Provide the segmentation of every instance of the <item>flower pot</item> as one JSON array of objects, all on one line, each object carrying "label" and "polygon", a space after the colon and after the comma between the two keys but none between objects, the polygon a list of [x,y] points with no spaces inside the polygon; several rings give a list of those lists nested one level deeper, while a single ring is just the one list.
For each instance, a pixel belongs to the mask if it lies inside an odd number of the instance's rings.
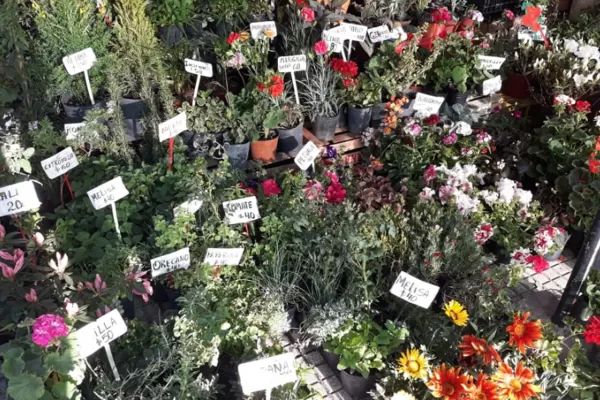
[{"label": "flower pot", "polygon": [[325,141],[329,141],[333,139],[338,121],[338,117],[337,115],[333,117],[316,116],[313,126],[313,134],[319,139]]},{"label": "flower pot", "polygon": [[196,38],[200,37],[201,33],[203,30],[202,22],[197,21],[187,24],[184,25],[184,31],[187,37],[190,38]]},{"label": "flower pot", "polygon": [[224,143],[225,153],[232,168],[239,169],[243,168],[248,158],[249,151],[250,147],[250,143],[248,142],[241,144],[232,144],[228,142]]},{"label": "flower pot", "polygon": [[367,127],[368,129],[371,119],[371,114],[372,110],[371,107],[367,108],[360,108],[348,107],[348,128],[351,133],[359,134],[363,132]]},{"label": "flower pot", "polygon": [[468,30],[472,28],[474,24],[474,22],[472,19],[468,18],[465,18],[458,24],[457,28],[458,33],[459,32]]},{"label": "flower pot", "polygon": [[329,367],[333,369],[334,371],[337,370],[337,366],[339,362],[339,356],[336,354],[332,352],[326,350],[322,350],[322,355]]},{"label": "flower pot", "polygon": [[385,110],[386,102],[382,102],[382,103],[375,104],[371,109],[371,119],[372,123],[374,121],[381,120],[387,115],[387,111]]},{"label": "flower pot", "polygon": [[507,79],[502,82],[502,93],[510,97],[517,98],[525,98],[529,96],[529,82],[525,75],[518,74],[510,75]]},{"label": "flower pot", "polygon": [[464,105],[467,101],[469,95],[469,91],[464,92],[466,93],[461,93],[461,92],[455,89],[449,89],[446,96],[446,103],[450,106],[454,105],[455,104],[459,104]]},{"label": "flower pot", "polygon": [[340,371],[340,378],[342,386],[351,397],[357,399],[361,399],[365,397],[368,391],[374,387],[375,381],[375,377],[372,375],[365,379],[360,375],[353,375],[344,371]]},{"label": "flower pot", "polygon": [[300,122],[296,127],[289,129],[277,129],[279,137],[278,149],[282,152],[286,153],[292,156],[296,156],[303,146],[303,122]]},{"label": "flower pot", "polygon": [[143,132],[141,120],[145,115],[147,111],[147,107],[144,101],[140,99],[135,99],[121,98],[121,107],[126,126],[127,135],[129,136],[131,140],[135,140],[140,139]]},{"label": "flower pot", "polygon": [[266,163],[274,161],[276,158],[276,151],[279,139],[278,135],[277,137],[267,140],[262,140],[251,142],[250,147],[251,155],[253,160],[260,161]]},{"label": "flower pot", "polygon": [[170,25],[166,26],[159,27],[158,31],[160,36],[167,45],[167,46],[172,47],[176,45],[183,39],[184,33],[183,29],[178,25]]},{"label": "flower pot", "polygon": [[551,253],[543,254],[543,258],[547,261],[555,261],[559,259],[564,249],[565,248],[562,248],[556,251],[557,252]]},{"label": "flower pot", "polygon": [[348,125],[347,116],[347,109],[348,109],[347,105],[343,105],[340,109],[338,117],[337,127],[341,129],[347,129]]},{"label": "flower pot", "polygon": [[72,96],[66,96],[60,99],[62,103],[66,118],[65,123],[79,123],[84,121],[84,117],[88,114],[87,113],[93,109],[106,108],[106,103],[102,101],[101,102],[97,102],[93,105],[77,106],[67,104]]}]

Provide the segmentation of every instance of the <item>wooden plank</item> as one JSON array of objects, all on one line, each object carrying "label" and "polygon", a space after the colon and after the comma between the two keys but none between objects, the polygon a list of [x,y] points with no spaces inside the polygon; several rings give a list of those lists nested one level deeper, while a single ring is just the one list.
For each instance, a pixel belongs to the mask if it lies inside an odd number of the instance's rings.
[{"label": "wooden plank", "polygon": [[317,145],[318,147],[322,147],[327,146],[328,143],[323,141],[319,139],[308,130],[309,129],[303,128],[303,136],[307,141],[311,141]]},{"label": "wooden plank", "polygon": [[337,144],[345,141],[354,140],[358,138],[361,138],[362,134],[354,134],[347,132],[344,133],[335,135],[332,141],[332,143]]},{"label": "wooden plank", "polygon": [[341,143],[333,144],[332,147],[338,151],[338,152],[343,154],[349,152],[353,150],[361,149],[365,147],[363,143],[361,138],[358,138],[353,140],[347,141]]}]

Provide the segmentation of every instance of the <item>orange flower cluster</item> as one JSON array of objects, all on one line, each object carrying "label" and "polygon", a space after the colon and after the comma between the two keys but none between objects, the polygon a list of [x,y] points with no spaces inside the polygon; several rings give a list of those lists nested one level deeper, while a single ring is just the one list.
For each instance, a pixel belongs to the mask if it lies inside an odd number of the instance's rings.
[{"label": "orange flower cluster", "polygon": [[389,112],[384,118],[382,122],[383,129],[383,133],[387,135],[393,132],[397,128],[399,116],[403,113],[403,105],[407,103],[408,99],[406,97],[396,98],[394,95],[391,99],[391,101],[386,104],[385,109]]},{"label": "orange flower cluster", "polygon": [[480,357],[485,365],[491,365],[493,361],[500,362],[501,360],[500,356],[493,346],[489,345],[486,340],[469,335],[463,336],[463,342],[457,347],[462,351],[461,354],[463,358],[467,358],[476,356]]},{"label": "orange flower cluster", "polygon": [[589,169],[591,173],[596,174],[600,171],[600,161],[596,160],[597,152],[600,151],[600,136],[598,136],[595,145],[595,151],[590,154],[589,163],[588,162]]},{"label": "orange flower cluster", "polygon": [[516,346],[521,353],[526,353],[526,347],[534,347],[536,341],[540,340],[542,337],[541,324],[541,320],[531,321],[527,321],[531,313],[528,312],[524,314],[517,313],[514,319],[513,324],[506,328],[506,330],[509,334],[509,344],[512,346]]}]

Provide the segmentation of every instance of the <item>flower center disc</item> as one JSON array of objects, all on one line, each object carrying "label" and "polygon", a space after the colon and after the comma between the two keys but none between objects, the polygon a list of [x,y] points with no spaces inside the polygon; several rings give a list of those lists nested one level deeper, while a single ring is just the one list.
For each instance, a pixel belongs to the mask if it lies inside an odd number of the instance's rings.
[{"label": "flower center disc", "polygon": [[476,393],[474,397],[474,400],[487,400],[487,396],[482,392],[478,392],[480,393]]},{"label": "flower center disc", "polygon": [[511,379],[510,384],[509,384],[512,390],[517,393],[521,391],[522,387],[522,386],[521,382],[517,379]]},{"label": "flower center disc", "polygon": [[449,383],[444,383],[442,389],[445,395],[448,396],[452,395],[454,393],[455,389],[453,385]]},{"label": "flower center disc", "polygon": [[408,369],[411,373],[415,373],[419,372],[420,368],[419,362],[412,360],[407,363],[407,367]]},{"label": "flower center disc", "polygon": [[515,334],[519,337],[522,337],[525,333],[526,329],[524,325],[522,324],[517,324],[514,330]]},{"label": "flower center disc", "polygon": [[455,311],[451,310],[450,313],[451,317],[453,320],[457,320],[458,319],[458,315]]}]

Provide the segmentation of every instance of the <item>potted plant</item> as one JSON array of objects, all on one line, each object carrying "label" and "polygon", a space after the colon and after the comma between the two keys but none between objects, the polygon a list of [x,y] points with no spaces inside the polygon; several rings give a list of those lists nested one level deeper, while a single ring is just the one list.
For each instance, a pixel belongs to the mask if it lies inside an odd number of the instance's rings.
[{"label": "potted plant", "polygon": [[190,24],[194,15],[194,0],[154,0],[149,5],[149,15],[152,21],[158,28],[159,35],[168,46],[174,46],[181,41],[185,33],[184,25]]},{"label": "potted plant", "polygon": [[243,89],[239,96],[235,96],[229,91],[226,96],[226,101],[230,108],[229,116],[231,127],[229,131],[224,132],[223,136],[225,153],[232,167],[238,169],[242,168],[248,159],[250,148],[250,138],[257,132],[257,125],[251,108],[249,108],[245,99],[247,92]]},{"label": "potted plant", "polygon": [[378,85],[365,74],[361,74],[358,78],[354,79],[350,78],[346,78],[342,80],[342,87],[340,90],[340,98],[344,99],[348,107],[348,128],[351,133],[361,133],[370,126],[372,106],[381,102],[382,96],[382,87]]},{"label": "potted plant", "polygon": [[304,116],[302,112],[302,106],[294,102],[286,101],[281,108],[284,114],[284,118],[277,129],[279,136],[279,141],[278,148],[279,150],[292,156],[296,156],[303,146],[303,134]]},{"label": "potted plant", "polygon": [[276,129],[285,118],[284,112],[280,109],[271,109],[265,108],[261,110],[261,107],[255,107],[255,113],[258,109],[263,116],[261,127],[263,129],[255,129],[250,146],[251,155],[253,160],[260,161],[266,163],[273,162],[276,157],[276,152],[279,139],[279,136]]},{"label": "potted plant", "polygon": [[[445,7],[441,7],[436,9],[431,13],[432,23],[428,27],[427,31],[424,35],[424,39],[431,44],[437,38],[443,35],[444,32],[448,30],[447,25],[452,23],[452,15]],[[450,25],[452,29],[455,26]],[[452,31],[453,29],[449,30]]]},{"label": "potted plant", "polygon": [[416,0],[366,0],[361,8],[361,18],[365,21],[374,20],[376,23],[391,24],[393,28],[400,27],[404,27],[410,24],[411,20],[410,16],[407,14],[409,10],[416,2]]},{"label": "potted plant", "polygon": [[534,249],[538,254],[543,256],[548,261],[553,261],[558,260],[562,252],[569,237],[565,229],[552,226],[545,226],[538,229],[533,238],[533,243]]}]

